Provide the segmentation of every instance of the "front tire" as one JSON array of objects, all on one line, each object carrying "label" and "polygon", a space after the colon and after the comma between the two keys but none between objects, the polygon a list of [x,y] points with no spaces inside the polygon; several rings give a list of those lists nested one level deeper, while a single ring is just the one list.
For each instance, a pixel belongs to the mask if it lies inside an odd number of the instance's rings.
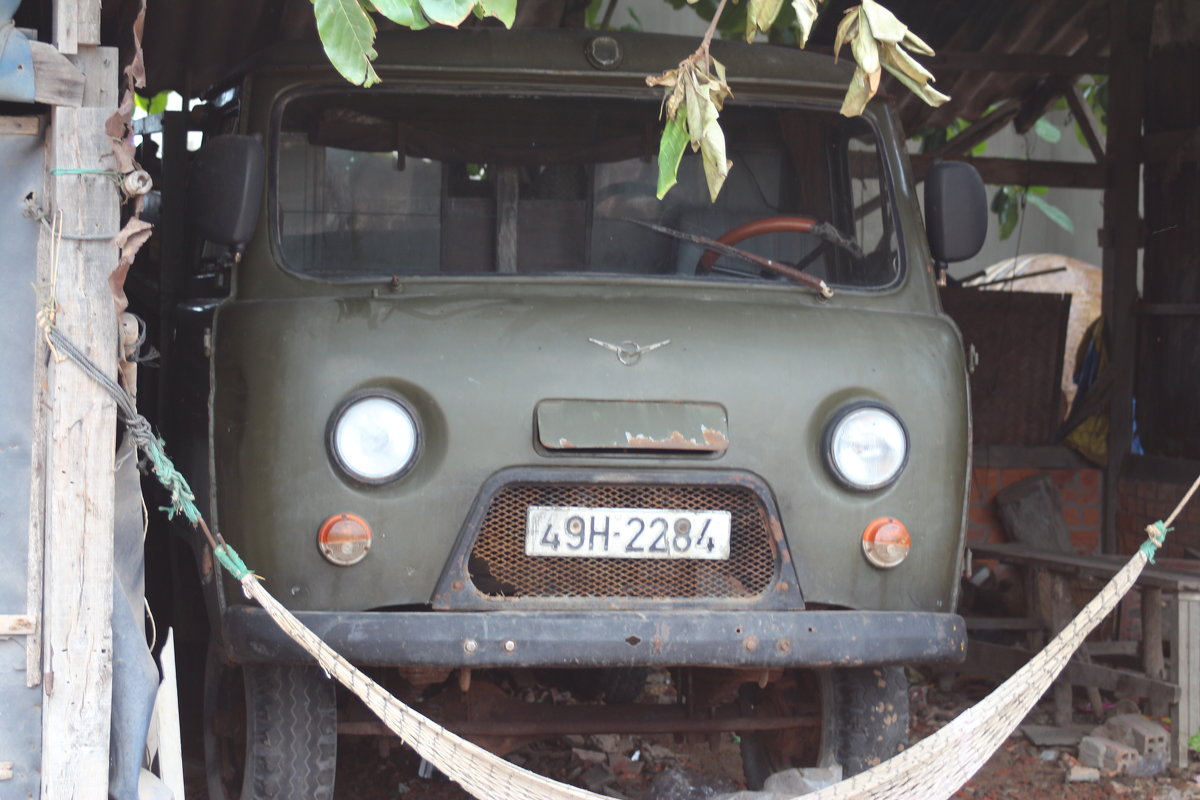
[{"label": "front tire", "polygon": [[210,800],[258,800],[296,798],[332,800],[336,765],[336,685],[317,668],[269,664],[234,665],[226,661],[211,645],[205,670],[204,729],[205,758]]},{"label": "front tire", "polygon": [[909,721],[908,682],[904,666],[882,666],[838,670],[833,673],[835,744],[835,759],[842,765],[845,777],[857,774],[877,765],[901,752],[907,746]]}]

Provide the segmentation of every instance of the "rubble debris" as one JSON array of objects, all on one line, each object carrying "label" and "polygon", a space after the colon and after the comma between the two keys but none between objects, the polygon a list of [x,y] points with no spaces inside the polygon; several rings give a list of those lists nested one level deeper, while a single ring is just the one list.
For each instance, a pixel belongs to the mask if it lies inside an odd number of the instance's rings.
[{"label": "rubble debris", "polygon": [[1100,781],[1100,772],[1098,768],[1080,765],[1072,765],[1069,770],[1067,776],[1067,782],[1071,783],[1086,782],[1091,783]]},{"label": "rubble debris", "polygon": [[1165,753],[1167,749],[1168,733],[1163,727],[1139,714],[1122,714],[1110,718],[1103,727],[1106,736],[1136,749],[1138,753],[1144,756],[1150,753],[1159,752]]},{"label": "rubble debris", "polygon": [[1135,749],[1106,737],[1107,736],[1092,735],[1082,738],[1079,747],[1079,761],[1085,766],[1094,767],[1107,771],[1124,772],[1141,760],[1140,755]]}]

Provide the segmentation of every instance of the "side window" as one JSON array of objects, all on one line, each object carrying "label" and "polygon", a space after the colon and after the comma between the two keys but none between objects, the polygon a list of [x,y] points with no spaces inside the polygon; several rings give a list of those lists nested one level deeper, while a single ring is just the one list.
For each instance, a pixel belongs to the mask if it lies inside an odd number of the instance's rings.
[{"label": "side window", "polygon": [[881,286],[890,284],[895,278],[898,271],[895,252],[895,223],[892,217],[892,205],[887,190],[885,172],[874,131],[863,120],[854,120],[848,128],[845,143],[847,182],[847,191],[851,206],[847,223],[864,254],[856,276],[846,283]]}]

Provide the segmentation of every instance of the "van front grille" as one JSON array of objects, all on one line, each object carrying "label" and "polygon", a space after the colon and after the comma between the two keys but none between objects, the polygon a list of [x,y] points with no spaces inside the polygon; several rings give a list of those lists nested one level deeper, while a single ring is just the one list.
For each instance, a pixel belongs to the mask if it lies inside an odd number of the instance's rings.
[{"label": "van front grille", "polygon": [[[742,599],[759,597],[769,589],[778,569],[779,550],[772,538],[767,512],[758,494],[750,488],[726,485],[623,484],[539,484],[506,485],[492,497],[470,555],[467,572],[478,591],[488,598],[634,598],[645,599],[714,598]],[[731,552],[728,560],[582,558],[527,556],[524,551],[527,510],[531,505],[684,510],[725,510],[731,512]]]}]

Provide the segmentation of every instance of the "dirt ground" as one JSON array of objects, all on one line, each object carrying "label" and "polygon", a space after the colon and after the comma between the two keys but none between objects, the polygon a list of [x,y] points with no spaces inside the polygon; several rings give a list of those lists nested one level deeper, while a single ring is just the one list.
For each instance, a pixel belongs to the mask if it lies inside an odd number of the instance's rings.
[{"label": "dirt ground", "polygon": [[[631,800],[701,800],[743,788],[740,749],[735,736],[726,733],[714,741],[688,742],[669,737],[595,736],[559,737],[525,746],[509,756],[510,760],[544,775],[609,796]],[[1074,747],[1047,748],[1034,746],[1019,732],[1012,735],[973,779],[953,796],[965,800],[1081,800],[1200,800],[1200,764],[1194,755],[1189,771],[1139,778],[1109,774],[1094,782],[1068,782],[1067,775],[1074,761]],[[406,800],[468,800],[469,794],[439,774],[419,776],[420,758],[397,740],[343,736],[339,740],[336,800],[380,800],[391,797]],[[933,682],[916,681],[910,690],[911,742],[931,735],[993,688],[979,681],[961,680],[943,691]],[[189,800],[205,798],[202,755],[193,748],[185,754]],[[1026,723],[1049,724],[1051,713],[1044,705],[1030,714]],[[1075,722],[1090,722],[1080,713]]]}]

